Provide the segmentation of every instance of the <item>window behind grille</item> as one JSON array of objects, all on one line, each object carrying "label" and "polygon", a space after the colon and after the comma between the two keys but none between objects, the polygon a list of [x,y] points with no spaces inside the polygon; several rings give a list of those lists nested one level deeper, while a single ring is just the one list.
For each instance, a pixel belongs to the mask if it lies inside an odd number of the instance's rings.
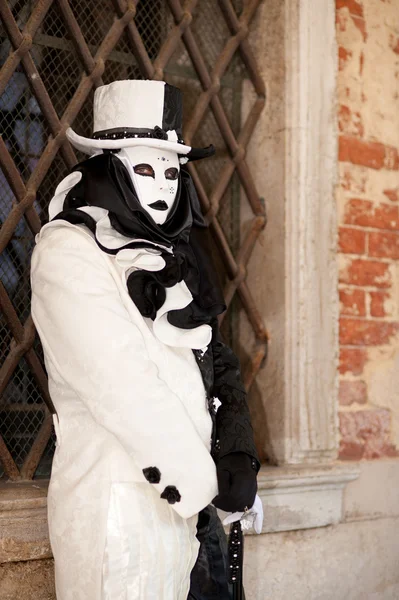
[{"label": "window behind grille", "polygon": [[[25,66],[19,61],[2,89],[2,77],[10,63],[10,54],[15,46],[8,27],[0,25],[0,78],[0,119],[3,141],[21,182],[32,186],[36,194],[32,209],[16,222],[0,257],[0,307],[0,433],[6,446],[0,446],[0,459],[5,464],[8,452],[24,478],[49,477],[55,440],[44,398],[46,392],[42,350],[37,336],[32,346],[28,338],[24,346],[23,338],[33,334],[30,318],[30,289],[29,285],[30,257],[34,244],[34,232],[47,218],[46,210],[56,186],[69,171],[65,154],[61,149],[47,165],[48,140],[54,133],[50,122],[52,110],[60,120],[80,89],[89,69],[76,47],[70,26],[58,3],[54,0],[34,34],[30,55],[49,98],[44,103],[51,108],[43,112],[37,97],[28,82]],[[143,0],[137,4],[134,35],[127,27],[107,57],[102,78],[103,85],[118,79],[145,78],[142,56],[155,65],[166,46],[176,34],[173,10],[179,3],[162,0]],[[230,7],[237,16],[242,12],[241,2],[216,2],[212,0],[201,0],[193,13],[191,28],[205,67],[210,73],[232,34],[221,6]],[[115,18],[120,18],[126,8],[124,0],[70,0],[69,5],[90,57],[96,57],[114,24]],[[217,148],[216,157],[195,166],[205,194],[210,198],[215,185],[231,159],[220,126],[208,106],[192,141],[194,145],[205,146],[212,142]],[[184,41],[179,40],[163,71],[164,79],[183,90],[185,123],[193,112],[203,88]],[[243,60],[236,51],[224,72],[218,94],[235,138],[241,133],[241,97],[243,77],[248,77]],[[230,252],[236,256],[240,248],[240,181],[234,173],[219,205],[217,217]],[[4,159],[0,177],[0,219],[6,230],[9,225],[8,217],[15,209],[17,202],[12,184],[13,175]],[[79,134],[90,136],[92,131],[93,88],[71,124]],[[9,5],[16,23],[21,31],[38,8],[37,2],[13,1]],[[227,341],[234,344],[237,340],[238,318],[238,303],[234,295],[232,306],[223,322],[223,332]],[[224,283],[227,279],[223,248],[214,254]],[[15,469],[0,470],[3,477],[19,477]],[[77,161],[87,158],[76,153]],[[264,210],[259,202],[259,215]]]}]

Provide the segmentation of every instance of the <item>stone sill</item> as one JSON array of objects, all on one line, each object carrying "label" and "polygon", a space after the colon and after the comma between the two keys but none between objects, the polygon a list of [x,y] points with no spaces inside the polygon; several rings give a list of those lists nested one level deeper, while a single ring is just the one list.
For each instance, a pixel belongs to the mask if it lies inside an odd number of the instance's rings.
[{"label": "stone sill", "polygon": [[40,559],[52,557],[48,534],[47,517],[47,497],[48,480],[34,480],[36,481],[6,482],[0,482],[0,563]]},{"label": "stone sill", "polygon": [[[357,464],[332,463],[327,466],[292,466],[276,467],[262,466],[258,478],[259,495],[262,499],[265,515],[263,533],[276,532],[319,527],[338,523],[343,520],[343,493],[346,485],[357,478],[360,471]],[[46,498],[48,485],[48,480],[36,480],[32,482],[0,482],[0,563],[52,557],[48,535]]]},{"label": "stone sill", "polygon": [[343,496],[346,485],[358,478],[360,471],[360,465],[335,462],[327,465],[287,466],[262,466],[258,476],[258,494],[262,499],[265,517],[262,533],[268,533],[320,527],[340,523],[343,519]]},{"label": "stone sill", "polygon": [[49,480],[36,480],[32,481],[22,481],[18,482],[4,481],[0,481],[0,516],[5,511],[14,511],[22,510],[26,508],[45,508],[47,504],[47,492]]}]

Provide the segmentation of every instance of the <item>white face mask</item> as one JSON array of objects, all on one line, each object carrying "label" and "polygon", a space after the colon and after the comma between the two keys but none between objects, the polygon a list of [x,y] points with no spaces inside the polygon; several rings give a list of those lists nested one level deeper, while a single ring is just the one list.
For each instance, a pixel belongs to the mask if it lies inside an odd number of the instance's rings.
[{"label": "white face mask", "polygon": [[124,148],[117,155],[125,165],[130,175],[140,203],[157,224],[163,224],[166,220],[174,203],[177,192],[180,167],[178,155],[174,152],[141,146],[140,147]]}]

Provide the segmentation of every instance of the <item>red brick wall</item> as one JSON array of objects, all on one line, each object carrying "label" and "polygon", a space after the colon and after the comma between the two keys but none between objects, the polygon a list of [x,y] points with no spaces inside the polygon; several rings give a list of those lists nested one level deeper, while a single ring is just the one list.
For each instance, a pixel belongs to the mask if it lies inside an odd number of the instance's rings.
[{"label": "red brick wall", "polygon": [[399,0],[336,0],[337,16],[337,34],[339,58],[338,89],[339,163],[340,168],[337,198],[339,211],[340,377],[340,455],[342,459],[377,458],[385,456],[399,456]]}]

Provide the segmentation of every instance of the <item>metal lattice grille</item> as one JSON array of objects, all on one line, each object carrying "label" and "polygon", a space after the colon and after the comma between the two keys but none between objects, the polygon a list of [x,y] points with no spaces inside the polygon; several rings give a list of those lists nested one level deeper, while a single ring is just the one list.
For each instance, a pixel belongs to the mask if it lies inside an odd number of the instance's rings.
[{"label": "metal lattice grille", "polygon": [[[228,309],[222,324],[224,334],[234,343],[238,313],[243,314],[253,334],[253,342],[245,351],[250,358],[244,368],[245,384],[250,386],[266,354],[267,335],[245,279],[247,264],[259,234],[265,225],[265,213],[245,157],[245,151],[265,102],[265,89],[248,41],[248,28],[261,0],[234,1],[228,0],[149,0],[13,0],[0,3],[0,168],[0,332],[1,352],[0,375],[0,458],[3,476],[14,479],[48,476],[54,447],[48,388],[42,353],[29,311],[29,269],[34,237],[46,219],[46,208],[58,183],[81,157],[66,140],[65,131],[71,124],[79,134],[91,135],[93,94],[95,88],[118,79],[133,78],[162,79],[181,88],[184,94],[185,140],[189,145],[204,146],[213,143],[217,150],[216,158],[189,167],[215,242],[215,259],[223,278]],[[241,102],[244,78],[252,87],[252,107],[243,123]],[[249,204],[252,216],[242,236],[240,229],[240,202]]]}]

